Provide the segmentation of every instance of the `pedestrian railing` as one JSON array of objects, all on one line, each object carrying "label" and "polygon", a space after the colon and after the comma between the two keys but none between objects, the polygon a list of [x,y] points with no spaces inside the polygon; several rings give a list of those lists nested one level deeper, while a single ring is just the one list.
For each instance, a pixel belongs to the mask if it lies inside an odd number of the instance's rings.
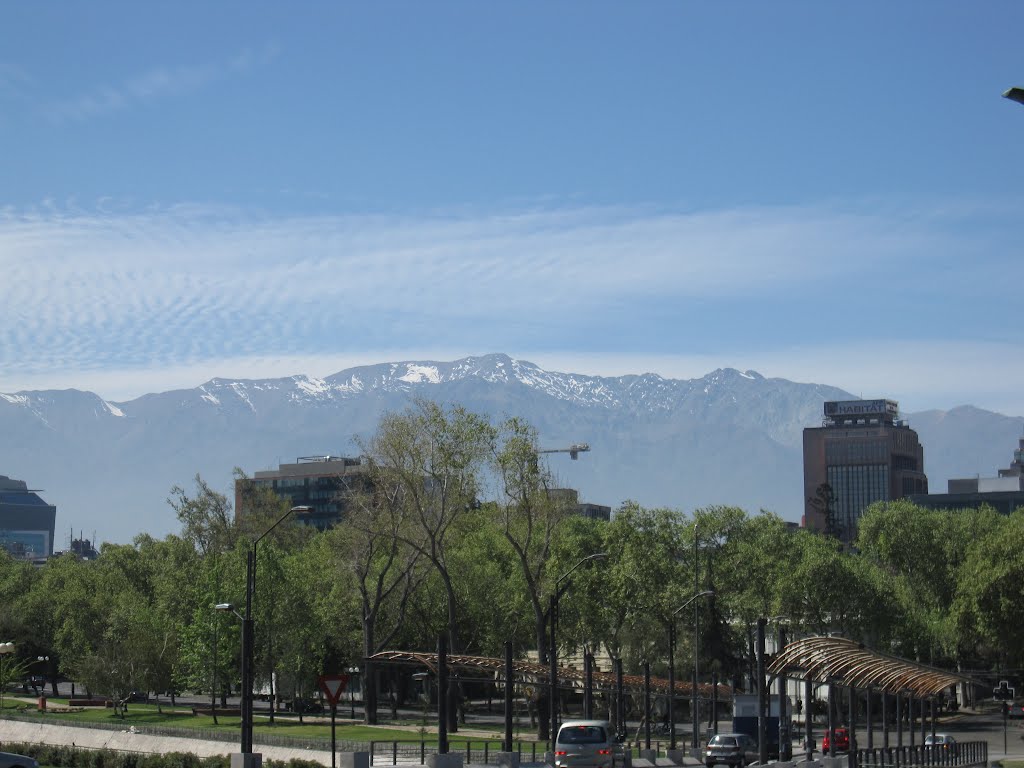
[{"label": "pedestrian railing", "polygon": [[857,750],[856,757],[858,766],[862,768],[918,768],[934,766],[938,768],[945,766],[963,768],[988,765],[988,742],[960,742],[954,745],[922,745]]}]

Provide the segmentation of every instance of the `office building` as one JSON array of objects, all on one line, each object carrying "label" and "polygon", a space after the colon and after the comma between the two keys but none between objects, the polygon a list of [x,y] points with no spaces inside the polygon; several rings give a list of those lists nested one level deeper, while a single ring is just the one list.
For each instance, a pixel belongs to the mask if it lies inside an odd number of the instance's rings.
[{"label": "office building", "polygon": [[550,500],[568,506],[574,514],[594,520],[610,521],[611,515],[611,507],[587,502],[580,502],[579,497],[579,491],[575,489],[563,488],[553,488],[546,491]]},{"label": "office building", "polygon": [[365,466],[360,459],[327,455],[299,457],[295,463],[279,465],[277,470],[257,471],[252,478],[235,481],[235,508],[237,517],[245,517],[245,497],[247,488],[268,488],[291,506],[306,506],[310,510],[296,515],[298,521],[322,530],[332,527],[342,520],[347,506],[353,494],[367,489],[368,479]]},{"label": "office building", "polygon": [[855,540],[858,520],[870,504],[879,501],[889,501],[927,492],[928,488],[923,466],[923,450],[916,432],[898,418],[898,404],[890,400],[825,401],[822,426],[807,428],[803,431],[805,527],[826,532],[847,543]]},{"label": "office building", "polygon": [[0,547],[17,559],[34,561],[43,560],[52,555],[55,531],[56,507],[46,503],[35,491],[28,488],[25,482],[0,475]]},{"label": "office building", "polygon": [[1024,508],[1024,438],[1021,438],[1009,467],[1004,469],[999,469],[996,477],[979,477],[948,480],[946,494],[922,494],[910,496],[910,500],[920,506],[932,509],[960,509],[977,508],[983,505],[990,506],[998,512],[1008,515],[1020,508]]}]

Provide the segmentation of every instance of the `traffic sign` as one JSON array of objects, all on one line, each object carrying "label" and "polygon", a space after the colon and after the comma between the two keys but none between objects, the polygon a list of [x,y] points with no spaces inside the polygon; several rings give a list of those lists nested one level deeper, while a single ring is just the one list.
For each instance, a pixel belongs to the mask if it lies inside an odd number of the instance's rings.
[{"label": "traffic sign", "polygon": [[341,674],[337,675],[324,675],[319,677],[319,684],[321,689],[324,693],[332,707],[337,705],[340,695],[346,688],[350,678],[349,674]]}]

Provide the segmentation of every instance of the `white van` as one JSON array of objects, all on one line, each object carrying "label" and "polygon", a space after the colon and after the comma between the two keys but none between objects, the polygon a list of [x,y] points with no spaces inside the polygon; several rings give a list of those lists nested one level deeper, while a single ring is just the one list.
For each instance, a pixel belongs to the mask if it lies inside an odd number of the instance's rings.
[{"label": "white van", "polygon": [[558,732],[554,750],[555,768],[612,768],[623,763],[621,741],[613,734],[609,722],[598,720],[571,720],[562,724]]}]

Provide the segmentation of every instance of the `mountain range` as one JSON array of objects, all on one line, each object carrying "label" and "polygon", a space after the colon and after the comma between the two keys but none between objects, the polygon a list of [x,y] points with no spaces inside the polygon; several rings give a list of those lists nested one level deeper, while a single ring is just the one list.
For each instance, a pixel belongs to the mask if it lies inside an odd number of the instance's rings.
[{"label": "mountain range", "polygon": [[[550,453],[549,462],[561,486],[579,488],[581,500],[615,507],[628,498],[645,505],[686,509],[713,504],[738,505],[752,512],[765,508],[796,522],[802,514],[802,429],[820,424],[824,400],[858,399],[839,388],[764,377],[753,371],[719,369],[697,379],[676,380],[650,374],[604,377],[554,372],[500,353],[446,362],[406,361],[351,368],[322,379],[301,375],[263,380],[213,379],[196,388],[150,394],[125,402],[108,402],[95,393],[73,390],[0,393],[0,474],[25,481],[58,510],[55,549],[65,548],[72,533],[99,541],[126,542],[141,532],[161,537],[179,528],[167,500],[171,487],[179,484],[191,493],[195,474],[231,497],[231,470],[237,466],[249,474],[311,455],[357,455],[356,436],[369,437],[383,412],[403,410],[415,396],[456,404],[493,416],[520,415],[538,428],[543,449],[557,449],[585,441],[592,449],[573,462],[566,453]],[[993,476],[1011,459],[1024,419],[960,405],[949,410],[902,414],[921,437],[931,492],[945,492],[948,477]]]}]

